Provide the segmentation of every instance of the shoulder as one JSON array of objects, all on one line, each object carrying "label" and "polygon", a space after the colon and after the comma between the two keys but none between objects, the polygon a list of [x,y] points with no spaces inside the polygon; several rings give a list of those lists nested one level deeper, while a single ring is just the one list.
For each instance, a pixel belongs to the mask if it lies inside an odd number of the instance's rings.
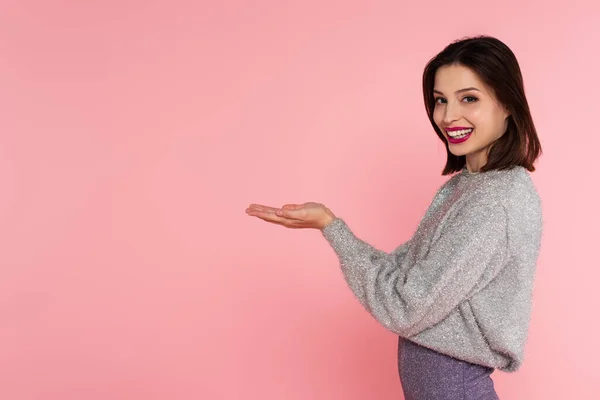
[{"label": "shoulder", "polygon": [[485,181],[486,184],[481,188],[487,191],[498,201],[503,202],[506,206],[510,206],[511,204],[516,202],[539,203],[539,195],[532,179],[528,171],[522,167],[516,167],[506,170],[492,171],[488,172]]},{"label": "shoulder", "polygon": [[442,198],[446,196],[454,190],[454,189],[457,185],[460,179],[460,173],[451,176],[439,187],[434,197],[435,198],[442,197]]},{"label": "shoulder", "polygon": [[540,196],[528,171],[522,167],[517,167],[499,174],[500,180],[500,188],[504,194],[505,203],[508,208],[519,207],[525,207],[540,208],[541,206]]},{"label": "shoulder", "polygon": [[465,179],[469,206],[479,205],[493,208],[497,207],[504,208],[510,219],[515,221],[520,220],[523,222],[528,221],[538,221],[541,217],[541,203],[539,194],[528,171],[522,167],[516,167],[506,170],[496,170],[484,172],[480,175],[467,175]]},{"label": "shoulder", "polygon": [[540,197],[529,172],[524,167],[516,167],[510,170],[499,171],[491,178],[491,185],[493,188],[493,197],[496,203],[502,204],[507,212],[512,223],[516,224],[520,226],[524,224],[532,228],[540,228],[542,223],[542,206]]}]

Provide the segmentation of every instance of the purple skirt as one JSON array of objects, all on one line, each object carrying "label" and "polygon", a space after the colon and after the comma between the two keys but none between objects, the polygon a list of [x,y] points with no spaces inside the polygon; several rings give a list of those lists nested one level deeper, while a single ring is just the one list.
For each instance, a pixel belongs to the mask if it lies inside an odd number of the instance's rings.
[{"label": "purple skirt", "polygon": [[398,349],[398,367],[405,400],[498,400],[491,375],[494,369],[484,366],[474,364],[451,357],[419,345],[404,338],[400,338]]}]

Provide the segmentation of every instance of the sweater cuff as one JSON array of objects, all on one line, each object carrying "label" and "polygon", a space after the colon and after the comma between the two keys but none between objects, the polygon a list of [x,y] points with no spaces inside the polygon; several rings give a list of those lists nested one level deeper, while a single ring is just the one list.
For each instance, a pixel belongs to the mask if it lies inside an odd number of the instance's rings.
[{"label": "sweater cuff", "polygon": [[335,218],[334,220],[321,229],[322,234],[328,241],[335,251],[339,254],[343,251],[343,249],[355,240],[354,234],[353,233],[345,222],[345,221],[340,218]]}]

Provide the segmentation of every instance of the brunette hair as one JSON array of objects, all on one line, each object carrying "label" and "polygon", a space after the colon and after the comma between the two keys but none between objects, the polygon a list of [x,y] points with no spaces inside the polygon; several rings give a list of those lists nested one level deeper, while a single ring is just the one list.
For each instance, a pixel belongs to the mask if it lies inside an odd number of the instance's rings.
[{"label": "brunette hair", "polygon": [[436,71],[443,66],[457,64],[471,69],[493,92],[496,98],[510,112],[506,133],[490,147],[487,164],[482,168],[481,172],[497,169],[501,170],[519,166],[524,167],[531,172],[535,171],[534,163],[542,152],[541,145],[530,112],[524,89],[523,79],[517,59],[509,47],[496,38],[482,35],[458,40],[450,44],[428,62],[423,73],[423,92],[425,107],[430,121],[439,138],[445,143],[447,154],[447,162],[441,175],[447,175],[462,170],[466,164],[466,156],[454,156],[449,150],[447,141],[433,119],[435,100],[433,94]]}]

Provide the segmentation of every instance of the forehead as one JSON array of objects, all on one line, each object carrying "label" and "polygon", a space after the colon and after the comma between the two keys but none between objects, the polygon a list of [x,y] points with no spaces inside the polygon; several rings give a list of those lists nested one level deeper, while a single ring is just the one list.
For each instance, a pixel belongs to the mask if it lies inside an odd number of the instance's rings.
[{"label": "forehead", "polygon": [[487,88],[486,87],[475,72],[465,66],[457,64],[453,64],[451,65],[446,65],[438,68],[435,75],[434,88],[445,93],[449,93],[467,87],[475,87],[483,91]]}]

